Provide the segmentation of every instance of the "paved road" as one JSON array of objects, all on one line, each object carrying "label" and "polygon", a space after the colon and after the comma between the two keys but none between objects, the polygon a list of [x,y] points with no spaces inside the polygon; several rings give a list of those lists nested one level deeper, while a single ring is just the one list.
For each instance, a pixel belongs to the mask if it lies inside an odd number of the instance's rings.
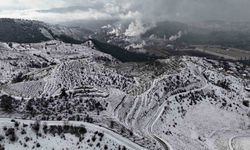
[{"label": "paved road", "polygon": [[[160,117],[163,112],[167,101],[165,101],[157,111],[150,121],[148,122],[147,126],[148,132],[151,136],[152,137],[160,143],[165,150],[173,150],[172,146],[166,141],[165,141],[159,137],[155,134],[153,133],[152,129],[154,125]],[[203,89],[207,88],[208,84],[206,79],[203,77],[202,73],[204,73],[206,69],[204,67],[202,71],[198,73],[201,78],[201,82],[202,84],[200,88],[185,92],[181,93],[178,93],[169,97],[168,99],[172,99],[170,98],[183,94],[191,92],[194,92],[199,91]],[[157,82],[163,78],[164,78],[164,76],[160,78],[155,80],[154,81],[151,87],[152,89],[153,87]]]},{"label": "paved road", "polygon": [[[250,136],[248,135],[237,136],[239,135],[235,136],[234,136],[229,139],[228,144],[230,150],[236,150],[233,145],[232,143],[234,139],[239,138],[249,138],[250,140]],[[250,149],[250,148],[249,147],[249,149]]]},{"label": "paved road", "polygon": [[[134,150],[145,150],[147,149],[137,144],[122,136],[108,129],[104,128],[100,126],[89,123],[84,122],[72,121],[67,122],[71,125],[79,126],[84,125],[85,127],[95,129],[103,132],[107,136],[113,140],[117,141],[125,146],[129,149]],[[50,125],[64,125],[64,121],[41,121],[41,124],[45,123],[49,126]],[[16,121],[28,123],[33,123],[36,121],[32,120],[29,120],[15,119]],[[9,118],[0,118],[0,125],[1,127],[1,122],[11,122],[11,119]]]}]

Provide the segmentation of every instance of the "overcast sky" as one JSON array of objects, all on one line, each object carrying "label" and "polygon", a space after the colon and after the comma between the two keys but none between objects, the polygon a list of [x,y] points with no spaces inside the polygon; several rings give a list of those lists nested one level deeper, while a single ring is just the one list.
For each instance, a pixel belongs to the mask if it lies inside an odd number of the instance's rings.
[{"label": "overcast sky", "polygon": [[53,23],[69,21],[73,20],[86,19],[127,19],[144,20],[154,22],[165,20],[192,21],[209,20],[217,20],[240,21],[250,21],[250,0],[0,0],[0,18],[19,18],[40,20]]}]

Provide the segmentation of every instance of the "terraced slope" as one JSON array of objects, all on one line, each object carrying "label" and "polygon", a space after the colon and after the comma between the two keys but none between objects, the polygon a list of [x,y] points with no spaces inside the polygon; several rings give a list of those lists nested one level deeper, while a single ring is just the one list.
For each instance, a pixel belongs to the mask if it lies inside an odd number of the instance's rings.
[{"label": "terraced slope", "polygon": [[[94,126],[100,126],[112,135],[120,135],[119,137],[115,136],[111,139],[130,149],[142,148],[155,150],[160,149],[180,150],[184,149],[191,150],[209,149],[214,150],[224,150],[237,147],[244,147],[248,138],[240,138],[249,134],[250,116],[249,99],[250,94],[248,88],[250,68],[237,62],[226,62],[194,57],[176,57],[148,62],[137,62],[123,63],[109,55],[96,50],[94,43],[74,44],[68,44],[58,41],[51,41],[35,44],[13,44],[11,48],[7,43],[1,43],[0,65],[2,70],[0,74],[1,84],[0,88],[1,112],[0,117],[29,119],[31,120],[60,121],[55,123],[60,125],[62,121],[67,121],[87,122]],[[92,145],[91,149],[99,149]],[[6,144],[1,141],[0,145]]]}]

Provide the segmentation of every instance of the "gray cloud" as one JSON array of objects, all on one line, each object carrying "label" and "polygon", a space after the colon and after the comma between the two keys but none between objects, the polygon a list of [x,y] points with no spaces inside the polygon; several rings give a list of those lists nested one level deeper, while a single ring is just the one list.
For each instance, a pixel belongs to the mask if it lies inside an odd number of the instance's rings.
[{"label": "gray cloud", "polygon": [[0,17],[6,17],[32,19],[36,19],[46,21],[63,21],[77,19],[126,19],[131,19],[153,23],[159,21],[166,20],[189,21],[212,20],[242,21],[250,21],[250,9],[248,8],[250,5],[250,0],[41,0],[37,1],[31,0],[2,0],[0,7]]},{"label": "gray cloud", "polygon": [[37,12],[44,13],[68,13],[76,11],[88,11],[90,9],[96,9],[94,10],[102,9],[103,7],[103,5],[101,4],[96,4],[98,5],[90,6],[71,6],[67,7],[55,8],[40,10],[37,10]]},{"label": "gray cloud", "polygon": [[245,20],[250,21],[250,10],[249,8],[250,4],[250,0],[135,0],[115,0],[117,4],[123,8],[128,11],[139,11],[142,15],[142,19],[156,21],[169,19],[170,20],[188,21],[205,20],[221,20],[236,21]]}]

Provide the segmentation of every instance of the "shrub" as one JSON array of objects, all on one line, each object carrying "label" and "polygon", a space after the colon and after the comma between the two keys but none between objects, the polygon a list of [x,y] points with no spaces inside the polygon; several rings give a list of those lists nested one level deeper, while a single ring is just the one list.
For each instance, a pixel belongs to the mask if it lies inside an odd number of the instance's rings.
[{"label": "shrub", "polygon": [[30,141],[30,138],[26,136],[24,139],[25,141],[26,142]]},{"label": "shrub", "polygon": [[12,112],[13,108],[13,101],[12,97],[5,95],[4,95],[0,97],[1,103],[0,102],[0,106],[4,111],[8,112]]},{"label": "shrub", "polygon": [[110,124],[110,128],[114,128],[114,126],[115,122],[113,121],[111,121]]},{"label": "shrub", "polygon": [[4,145],[1,145],[0,143],[0,150],[5,150]]},{"label": "shrub", "polygon": [[8,46],[11,48],[13,48],[13,43],[9,42],[11,43],[8,43]]},{"label": "shrub", "polygon": [[17,141],[17,137],[15,133],[15,129],[14,128],[10,128],[6,130],[5,135],[8,136],[10,141],[13,142]]},{"label": "shrub", "polygon": [[244,99],[243,104],[244,106],[249,107],[250,107],[250,102],[245,100]]},{"label": "shrub", "polygon": [[14,125],[17,129],[18,128],[20,123],[16,121],[15,121]]},{"label": "shrub", "polygon": [[17,83],[22,82],[29,79],[28,78],[28,77],[24,75],[22,74],[24,73],[19,72],[21,73],[16,74],[18,75],[14,77],[12,81],[12,83]]},{"label": "shrub", "polygon": [[36,146],[38,148],[41,146],[40,143],[37,143]]},{"label": "shrub", "polygon": [[6,131],[7,129],[6,125],[5,127],[4,125],[3,130]]},{"label": "shrub", "polygon": [[44,123],[43,126],[43,131],[46,135],[48,131],[48,127],[46,123]]},{"label": "shrub", "polygon": [[37,121],[33,124],[31,124],[31,126],[35,133],[38,133],[40,129],[40,123],[41,122]]},{"label": "shrub", "polygon": [[34,113],[33,102],[34,104],[34,99],[30,99],[27,104],[26,106],[26,110],[32,113],[33,114]]},{"label": "shrub", "polygon": [[96,141],[96,137],[94,136],[91,138],[94,143]]},{"label": "shrub", "polygon": [[68,132],[67,131],[71,128],[70,127],[69,125],[65,123],[63,126],[64,131]]},{"label": "shrub", "polygon": [[97,142],[96,147],[100,147],[100,143],[98,143]]},{"label": "shrub", "polygon": [[2,135],[0,135],[0,142],[4,140],[6,138]]},{"label": "shrub", "polygon": [[62,126],[58,125],[57,127],[57,131],[58,135],[61,135],[64,131]]},{"label": "shrub", "polygon": [[217,84],[217,86],[221,87],[227,90],[228,90],[231,88],[229,87],[231,83],[229,81],[225,80],[222,81],[218,81]]},{"label": "shrub", "polygon": [[23,135],[27,133],[24,129],[22,129],[21,134]]},{"label": "shrub", "polygon": [[103,137],[104,135],[104,134],[99,132],[98,135],[98,136]]},{"label": "shrub", "polygon": [[27,127],[28,125],[23,123],[23,127]]},{"label": "shrub", "polygon": [[66,90],[67,89],[63,88],[61,90],[60,98],[67,98],[68,96],[66,92]]},{"label": "shrub", "polygon": [[83,135],[87,133],[87,129],[83,126],[82,125],[79,129],[79,133]]},{"label": "shrub", "polygon": [[131,130],[130,132],[130,136],[133,136],[133,132]]}]

